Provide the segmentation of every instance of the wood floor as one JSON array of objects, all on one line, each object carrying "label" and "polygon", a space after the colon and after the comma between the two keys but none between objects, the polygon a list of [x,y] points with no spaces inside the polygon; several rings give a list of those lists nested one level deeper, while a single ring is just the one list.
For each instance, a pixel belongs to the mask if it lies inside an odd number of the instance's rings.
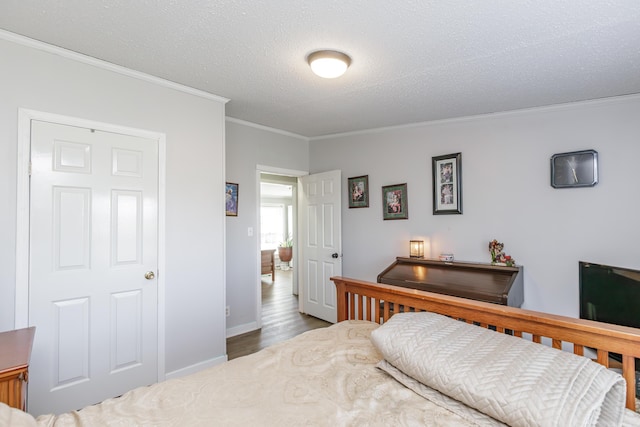
[{"label": "wood floor", "polygon": [[276,270],[274,282],[272,284],[270,275],[263,275],[261,283],[262,289],[262,329],[233,337],[227,339],[227,354],[229,360],[256,352],[272,344],[286,340],[308,330],[329,326],[330,323],[298,312],[298,301],[297,296],[291,294],[291,278],[294,270],[285,271]]}]

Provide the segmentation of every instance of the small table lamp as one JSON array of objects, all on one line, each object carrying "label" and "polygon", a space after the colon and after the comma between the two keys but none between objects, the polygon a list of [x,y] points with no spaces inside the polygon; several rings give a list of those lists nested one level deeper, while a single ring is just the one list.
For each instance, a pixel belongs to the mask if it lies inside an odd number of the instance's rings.
[{"label": "small table lamp", "polygon": [[424,241],[422,240],[410,240],[410,257],[413,258],[423,258],[424,256]]}]

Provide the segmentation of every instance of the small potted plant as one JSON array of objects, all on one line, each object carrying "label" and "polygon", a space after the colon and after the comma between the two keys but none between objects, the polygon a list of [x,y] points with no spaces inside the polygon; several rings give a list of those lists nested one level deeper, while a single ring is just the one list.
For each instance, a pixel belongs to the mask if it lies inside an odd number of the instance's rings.
[{"label": "small potted plant", "polygon": [[293,253],[292,254],[293,245],[293,241],[290,233],[286,240],[282,242],[278,245],[278,254],[280,261],[287,263],[291,261]]}]

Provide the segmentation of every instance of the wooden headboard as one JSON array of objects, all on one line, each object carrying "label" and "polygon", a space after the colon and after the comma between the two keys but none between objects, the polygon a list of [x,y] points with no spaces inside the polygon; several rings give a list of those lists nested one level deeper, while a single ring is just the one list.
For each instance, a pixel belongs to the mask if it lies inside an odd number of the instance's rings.
[{"label": "wooden headboard", "polygon": [[520,337],[528,333],[532,341],[541,343],[543,338],[549,339],[553,348],[562,349],[564,343],[569,343],[575,354],[584,356],[585,347],[596,349],[598,363],[610,368],[609,353],[617,353],[622,355],[622,372],[627,384],[626,407],[635,411],[635,358],[640,358],[640,329],[633,328],[550,314],[417,290],[341,277],[331,277],[337,288],[337,307],[338,321],[349,320],[367,320],[382,324],[389,319],[394,312],[429,311],[445,315],[484,327],[490,327],[501,333],[508,333]]}]

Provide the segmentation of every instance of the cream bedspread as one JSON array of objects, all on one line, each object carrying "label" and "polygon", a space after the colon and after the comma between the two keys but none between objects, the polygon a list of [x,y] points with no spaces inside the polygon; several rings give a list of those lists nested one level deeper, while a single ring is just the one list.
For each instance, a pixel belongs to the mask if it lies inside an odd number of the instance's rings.
[{"label": "cream bedspread", "polygon": [[[272,346],[257,353],[228,362],[189,376],[135,389],[120,397],[71,413],[41,416],[36,419],[27,414],[0,404],[0,426],[24,427],[109,426],[279,426],[461,426],[501,424],[478,413],[461,413],[464,418],[420,396],[375,367],[383,358],[370,341],[371,332],[379,325],[361,321],[347,321],[329,327],[308,332],[286,342]],[[640,425],[632,412],[628,410],[623,425]],[[452,404],[452,410],[457,410],[461,404],[443,399],[432,399],[442,405]]]},{"label": "cream bedspread", "polygon": [[[606,427],[622,425],[625,414],[625,382],[622,376],[586,358],[505,334],[495,332],[430,312],[396,314],[380,328],[372,332],[372,341],[385,358],[385,364],[378,365],[397,379],[428,399],[438,391],[508,425],[521,427],[538,426],[599,426]],[[415,388],[415,380],[428,389]],[[401,373],[407,376],[412,383],[407,383]]]},{"label": "cream bedspread", "polygon": [[422,398],[375,367],[382,358],[370,342],[370,332],[379,325],[360,321],[349,321],[308,332],[284,343],[275,345],[257,353],[222,364],[193,375],[133,390],[122,396],[82,410],[57,416],[42,416],[37,419],[37,426],[217,426],[403,426],[465,426],[472,425],[450,412]]}]

